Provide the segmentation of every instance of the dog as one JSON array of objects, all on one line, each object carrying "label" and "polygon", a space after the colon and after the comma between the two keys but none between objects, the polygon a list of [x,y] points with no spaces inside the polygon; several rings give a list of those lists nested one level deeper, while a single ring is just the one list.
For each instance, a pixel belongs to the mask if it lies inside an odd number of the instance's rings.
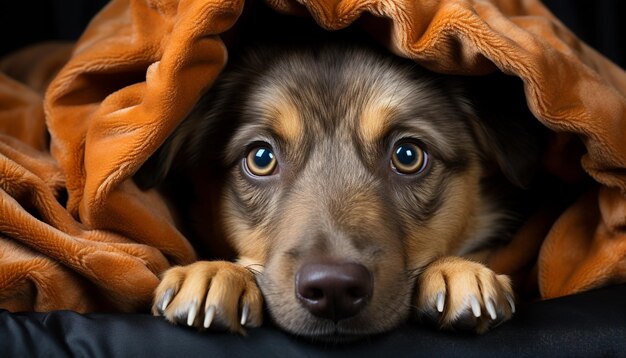
[{"label": "dog", "polygon": [[431,322],[442,329],[482,332],[511,318],[515,310],[515,297],[509,277],[497,274],[480,262],[495,248],[508,242],[521,221],[517,208],[538,156],[538,144],[529,142],[517,123],[506,118],[482,119],[462,79],[432,73],[411,62],[367,46],[329,44],[311,47],[261,46],[232,61],[155,156],[151,169],[143,169],[158,183],[177,167],[203,168],[210,173],[212,190],[211,214],[201,219],[211,227],[212,243],[226,244],[235,254],[235,260],[202,261],[166,270],[156,291],[152,311],[171,322],[200,329],[219,328],[239,333],[262,324],[265,305],[273,323],[294,335],[323,340],[347,340],[384,332],[411,318]]}]

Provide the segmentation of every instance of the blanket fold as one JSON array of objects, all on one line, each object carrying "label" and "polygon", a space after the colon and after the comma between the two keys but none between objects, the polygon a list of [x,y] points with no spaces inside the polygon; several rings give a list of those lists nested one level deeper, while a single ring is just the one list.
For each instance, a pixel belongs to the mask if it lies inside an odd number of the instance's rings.
[{"label": "blanket fold", "polygon": [[[40,61],[25,72],[16,57],[4,59],[0,67],[9,77],[0,73],[0,295],[0,307],[15,310],[47,310],[65,308],[84,312],[108,308],[125,311],[147,309],[160,272],[172,265],[194,262],[196,255],[188,240],[180,233],[166,201],[155,191],[140,191],[131,178],[187,114],[204,89],[211,85],[228,59],[223,34],[236,25],[245,6],[241,0],[113,0],[94,18],[71,52],[67,46],[46,57],[37,52]],[[528,106],[539,121],[555,133],[544,158],[546,169],[565,182],[587,176],[595,182],[563,212],[549,208],[531,219],[510,245],[489,258],[493,268],[512,274],[534,265],[542,297],[554,297],[626,280],[626,144],[626,72],[583,43],[536,0],[393,0],[267,0],[267,5],[285,16],[310,16],[324,29],[341,29],[358,22],[365,36],[373,36],[395,54],[411,59],[432,70],[444,73],[482,75],[498,70],[522,79]],[[57,72],[64,56],[68,62]]]}]

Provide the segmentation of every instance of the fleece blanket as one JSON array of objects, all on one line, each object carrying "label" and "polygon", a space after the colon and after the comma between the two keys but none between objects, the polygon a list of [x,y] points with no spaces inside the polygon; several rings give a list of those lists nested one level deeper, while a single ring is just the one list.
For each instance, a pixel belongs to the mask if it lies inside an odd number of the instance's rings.
[{"label": "fleece blanket", "polygon": [[[148,309],[159,274],[168,267],[196,261],[194,249],[177,228],[168,206],[158,192],[140,190],[130,178],[182,120],[204,89],[214,81],[228,58],[223,34],[237,23],[246,4],[241,0],[112,0],[93,20],[74,47],[59,45],[26,51],[2,61],[0,79],[0,307],[11,311],[69,309],[81,312],[100,310],[134,311]],[[554,133],[543,161],[547,170],[567,184],[588,177],[592,183],[564,209],[545,208],[528,220],[510,245],[491,255],[488,263],[499,272],[515,275],[532,267],[542,297],[560,296],[626,280],[626,73],[579,40],[537,0],[267,0],[268,6],[286,16],[308,16],[329,31],[357,24],[397,55],[409,58],[432,70],[444,73],[481,75],[498,71],[521,78],[528,106],[537,119]]]}]

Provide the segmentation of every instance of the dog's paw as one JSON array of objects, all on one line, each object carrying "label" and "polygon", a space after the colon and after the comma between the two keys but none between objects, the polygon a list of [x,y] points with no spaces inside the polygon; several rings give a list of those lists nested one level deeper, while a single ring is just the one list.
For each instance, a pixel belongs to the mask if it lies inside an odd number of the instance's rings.
[{"label": "dog's paw", "polygon": [[252,272],[245,268],[234,263],[221,261],[201,261],[187,266],[174,267],[165,272],[159,285],[156,290],[152,311],[154,315],[163,316],[172,323],[195,327],[199,329],[216,328],[226,329],[241,334],[245,333],[244,327],[255,327],[260,326],[262,319],[262,309],[263,299]]},{"label": "dog's paw", "polygon": [[510,280],[507,276],[497,274],[482,264],[456,257],[446,257],[438,260],[428,265],[418,278],[417,295],[418,317],[436,323],[441,329],[468,330],[482,333],[492,327],[510,319],[515,310],[514,297]]}]

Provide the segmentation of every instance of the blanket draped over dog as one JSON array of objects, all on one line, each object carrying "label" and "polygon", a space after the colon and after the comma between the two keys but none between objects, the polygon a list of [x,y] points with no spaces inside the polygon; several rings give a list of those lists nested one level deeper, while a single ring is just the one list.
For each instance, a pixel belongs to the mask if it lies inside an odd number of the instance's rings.
[{"label": "blanket draped over dog", "polygon": [[[0,66],[0,128],[0,307],[12,310],[74,309],[81,312],[108,309],[127,311],[147,309],[160,272],[172,265],[189,263],[197,259],[191,245],[177,229],[167,206],[157,191],[141,191],[130,178],[187,114],[203,90],[213,82],[227,60],[222,34],[236,24],[244,8],[243,0],[113,0],[95,17],[75,47],[54,46],[21,52],[0,62]],[[463,74],[485,74],[498,70],[522,79],[529,108],[539,121],[554,132],[543,161],[545,168],[565,183],[580,180],[581,175],[592,179],[586,190],[556,214],[547,208],[530,218],[510,245],[493,254],[488,263],[497,271],[514,275],[533,267],[542,297],[553,297],[626,280],[626,73],[575,37],[538,0],[267,0],[270,7],[287,16],[310,16],[324,29],[337,30],[355,22],[395,54],[412,59],[436,72]],[[576,150],[576,144],[584,143],[584,150]]]}]

